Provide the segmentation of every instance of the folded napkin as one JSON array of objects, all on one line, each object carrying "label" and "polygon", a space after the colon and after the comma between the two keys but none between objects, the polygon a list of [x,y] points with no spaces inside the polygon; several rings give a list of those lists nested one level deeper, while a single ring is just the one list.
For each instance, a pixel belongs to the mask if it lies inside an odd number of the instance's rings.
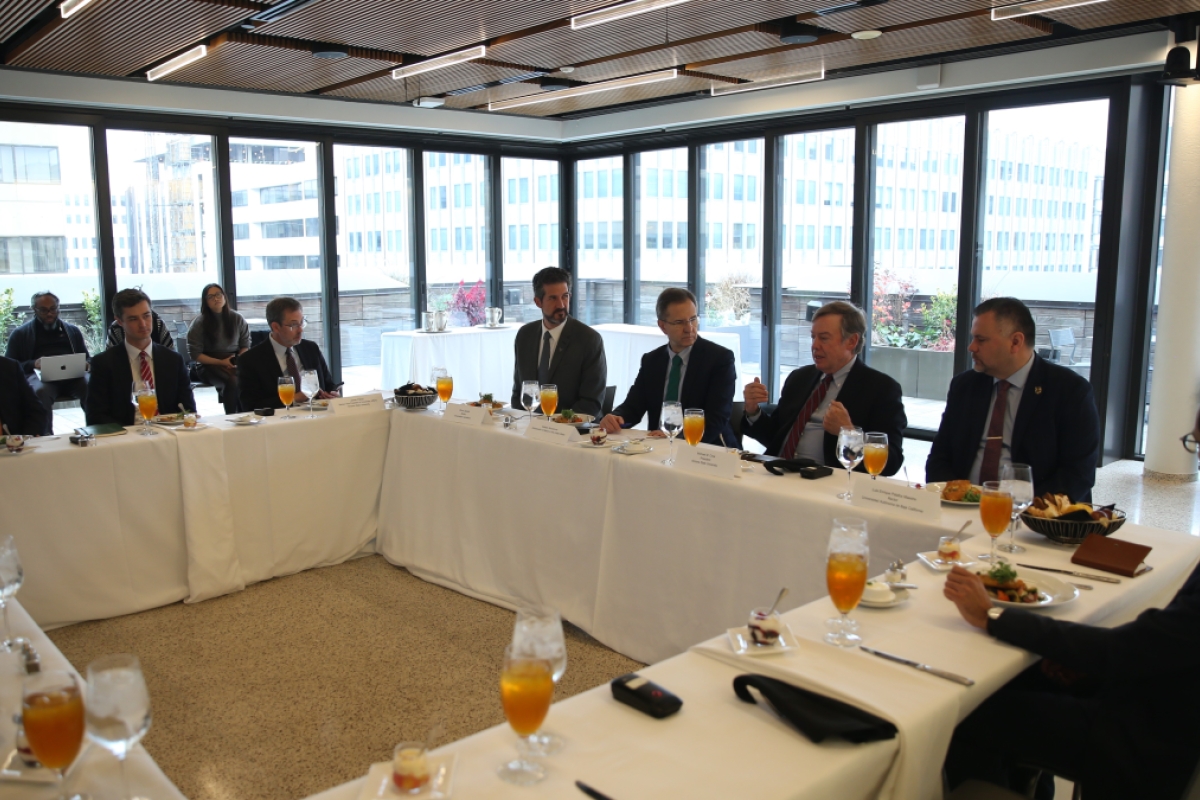
[{"label": "folded napkin", "polygon": [[898,730],[892,723],[875,715],[845,703],[764,675],[747,674],[736,677],[733,682],[734,691],[743,702],[757,703],[748,687],[756,688],[776,711],[814,743],[819,743],[829,736],[838,736],[854,744],[895,738]]}]

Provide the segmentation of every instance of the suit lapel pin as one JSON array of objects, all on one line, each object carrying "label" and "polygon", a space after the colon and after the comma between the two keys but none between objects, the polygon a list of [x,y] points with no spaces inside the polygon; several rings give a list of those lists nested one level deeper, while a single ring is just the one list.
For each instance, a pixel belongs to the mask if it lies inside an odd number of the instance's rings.
[{"label": "suit lapel pin", "polygon": [[1034,389],[1035,394],[1038,395],[1042,394],[1042,390],[1043,391],[1041,386],[1036,386]]}]

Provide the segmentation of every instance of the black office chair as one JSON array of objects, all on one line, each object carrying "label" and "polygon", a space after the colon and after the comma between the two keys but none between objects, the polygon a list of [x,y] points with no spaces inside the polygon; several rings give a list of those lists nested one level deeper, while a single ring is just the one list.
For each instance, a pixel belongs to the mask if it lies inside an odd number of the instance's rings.
[{"label": "black office chair", "polygon": [[611,413],[614,405],[616,388],[615,385],[606,386],[600,416],[603,417]]},{"label": "black office chair", "polygon": [[734,433],[740,441],[742,434],[741,427],[744,414],[744,401],[733,401],[731,410],[730,425]]}]

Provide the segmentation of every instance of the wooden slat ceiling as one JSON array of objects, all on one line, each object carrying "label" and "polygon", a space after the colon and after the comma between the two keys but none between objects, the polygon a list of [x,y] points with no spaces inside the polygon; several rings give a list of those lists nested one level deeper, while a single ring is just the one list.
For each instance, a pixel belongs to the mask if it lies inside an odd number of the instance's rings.
[{"label": "wooden slat ceiling", "polygon": [[[989,7],[1013,0],[890,0],[881,5],[818,16],[812,13],[839,0],[697,0],[582,30],[572,30],[566,21],[572,15],[617,4],[610,0],[314,0],[288,16],[246,32],[248,18],[278,0],[98,0],[68,20],[57,19],[54,0],[0,0],[0,52],[8,65],[86,74],[140,77],[150,67],[202,42],[210,45],[209,57],[169,76],[170,82],[307,94],[401,104],[422,96],[442,96],[448,108],[483,109],[491,102],[543,92],[532,73],[547,72],[580,85],[674,67],[689,73],[674,81],[553,100],[504,112],[537,116],[569,115],[687,96],[709,89],[711,75],[731,81],[779,78],[800,66],[823,61],[828,72],[884,64],[885,69],[913,60],[1028,41],[1067,42],[1080,31],[1136,24],[1200,10],[1200,0],[1115,0],[1052,12],[1022,22],[990,20]],[[488,44],[488,60],[436,70],[401,82],[390,79],[391,68],[478,44]],[[796,17],[830,32],[813,45],[785,46],[778,40],[776,21]],[[328,61],[311,56],[312,44],[339,44],[351,49],[350,57]],[[881,39],[852,41],[847,34],[864,29],[883,29]]]},{"label": "wooden slat ceiling", "polygon": [[46,0],[9,0],[0,3],[0,42],[4,41],[47,5]]}]

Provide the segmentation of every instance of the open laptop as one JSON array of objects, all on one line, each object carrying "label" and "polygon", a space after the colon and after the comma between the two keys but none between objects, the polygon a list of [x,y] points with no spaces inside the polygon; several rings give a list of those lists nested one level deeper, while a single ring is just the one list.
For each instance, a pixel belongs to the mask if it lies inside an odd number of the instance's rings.
[{"label": "open laptop", "polygon": [[70,354],[72,355],[41,357],[41,380],[45,382],[72,379],[83,377],[86,371],[86,356],[82,354]]}]

